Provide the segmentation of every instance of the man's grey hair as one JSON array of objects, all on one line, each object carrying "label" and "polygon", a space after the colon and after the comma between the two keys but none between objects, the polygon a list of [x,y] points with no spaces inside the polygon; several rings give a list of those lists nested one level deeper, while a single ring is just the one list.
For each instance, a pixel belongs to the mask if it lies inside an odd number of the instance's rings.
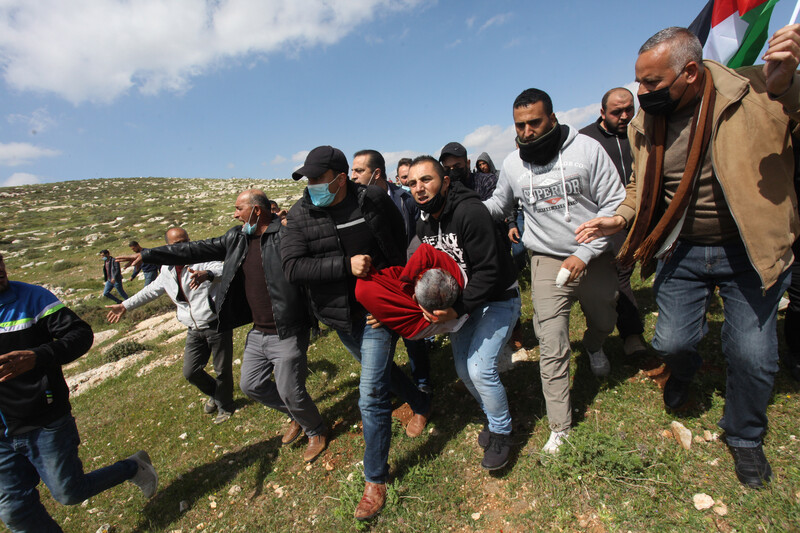
[{"label": "man's grey hair", "polygon": [[647,40],[640,48],[638,54],[640,55],[662,44],[667,44],[670,51],[671,66],[676,76],[690,62],[695,61],[702,71],[703,65],[702,61],[703,53],[702,46],[697,36],[684,27],[668,27],[658,32]]},{"label": "man's grey hair", "polygon": [[452,307],[460,294],[461,289],[458,283],[452,274],[442,269],[429,269],[420,277],[415,286],[415,296],[418,304],[427,311],[443,310]]},{"label": "man's grey hair", "polygon": [[247,191],[247,200],[249,203],[249,205],[261,207],[262,212],[269,213],[271,212],[271,208],[270,203],[268,198],[264,192],[258,189],[252,189]]}]

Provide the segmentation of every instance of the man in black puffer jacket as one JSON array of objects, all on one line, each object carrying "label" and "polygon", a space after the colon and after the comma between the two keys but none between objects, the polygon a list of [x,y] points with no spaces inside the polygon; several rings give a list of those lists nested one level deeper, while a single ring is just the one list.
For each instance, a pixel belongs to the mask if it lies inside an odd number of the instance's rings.
[{"label": "man in black puffer jacket", "polygon": [[290,210],[287,217],[288,234],[281,244],[284,272],[291,282],[307,286],[315,314],[321,322],[336,330],[344,345],[362,365],[359,406],[361,411],[365,444],[364,465],[366,485],[363,497],[355,512],[356,519],[366,520],[376,515],[385,504],[388,469],[387,461],[391,438],[391,392],[408,402],[415,414],[406,430],[416,432],[425,427],[430,409],[430,401],[392,361],[398,336],[385,327],[373,327],[367,323],[367,312],[355,299],[355,278],[367,276],[372,268],[379,269],[405,263],[407,242],[402,216],[388,195],[378,186],[362,186],[347,180],[349,166],[343,152],[330,146],[319,146],[309,153],[303,166],[293,174],[294,180],[308,177],[308,185],[302,198]]},{"label": "man in black puffer jacket", "polygon": [[216,303],[219,320],[218,330],[223,331],[253,322],[253,328],[248,334],[243,357],[240,387],[248,397],[288,415],[292,421],[282,439],[283,444],[288,444],[299,438],[302,429],[310,439],[303,460],[310,462],[317,458],[327,446],[327,428],[316,406],[306,390],[307,364],[306,356],[310,327],[305,295],[302,289],[288,282],[282,271],[280,245],[286,231],[279,218],[272,215],[268,199],[262,191],[253,189],[242,192],[236,200],[234,217],[245,224],[233,228],[220,237],[147,249],[133,256],[119,257],[121,261],[132,260],[134,265],[142,262],[169,265],[180,265],[217,260],[225,261]]}]

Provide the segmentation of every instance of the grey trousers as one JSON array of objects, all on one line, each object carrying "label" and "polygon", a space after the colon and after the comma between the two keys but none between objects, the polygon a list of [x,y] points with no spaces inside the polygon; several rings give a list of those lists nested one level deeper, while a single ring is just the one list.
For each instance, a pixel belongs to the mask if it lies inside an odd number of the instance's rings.
[{"label": "grey trousers", "polygon": [[[202,330],[188,329],[184,355],[183,370],[184,377],[202,392],[214,399],[218,407],[228,411],[233,411],[232,340],[232,330],[218,332],[212,328]],[[212,360],[216,378],[211,377],[204,369],[209,359],[213,355]]]},{"label": "grey trousers", "polygon": [[244,350],[241,372],[240,386],[244,394],[256,401],[281,412],[298,422],[308,436],[314,436],[324,431],[325,425],[317,407],[306,390],[305,384],[308,372],[307,359],[307,350],[309,338],[308,330],[300,335],[281,340],[277,335],[269,335],[254,329],[248,333]]},{"label": "grey trousers", "polygon": [[589,262],[582,277],[560,288],[555,286],[555,280],[564,259],[535,254],[531,258],[532,296],[534,309],[533,326],[540,343],[540,369],[542,385],[550,427],[552,431],[565,431],[571,427],[570,385],[569,365],[571,354],[569,331],[569,319],[571,307],[576,300],[580,302],[586,319],[587,328],[583,340],[584,347],[591,352],[599,351],[607,336],[613,331],[617,317],[616,306],[617,284],[617,274],[612,255],[607,252]]}]

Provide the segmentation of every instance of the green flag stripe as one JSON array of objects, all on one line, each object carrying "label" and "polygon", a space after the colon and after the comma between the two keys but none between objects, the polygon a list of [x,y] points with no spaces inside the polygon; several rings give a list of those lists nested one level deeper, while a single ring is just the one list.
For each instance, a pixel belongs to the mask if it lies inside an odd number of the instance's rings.
[{"label": "green flag stripe", "polygon": [[751,10],[741,18],[748,23],[748,28],[744,36],[740,47],[731,59],[728,61],[727,66],[731,68],[735,68],[752,65],[757,60],[767,38],[770,19],[773,9],[778,0],[769,0],[769,1]]}]

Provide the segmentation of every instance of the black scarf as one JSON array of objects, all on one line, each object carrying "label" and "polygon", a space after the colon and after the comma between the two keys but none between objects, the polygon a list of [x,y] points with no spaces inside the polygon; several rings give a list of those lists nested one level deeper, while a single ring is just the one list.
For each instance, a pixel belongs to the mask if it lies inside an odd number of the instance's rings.
[{"label": "black scarf", "polygon": [[528,143],[523,143],[518,136],[516,140],[519,147],[520,157],[523,161],[541,166],[546,164],[553,160],[556,156],[566,140],[568,135],[569,127],[565,125],[561,125],[556,122],[554,126],[550,131]]}]

